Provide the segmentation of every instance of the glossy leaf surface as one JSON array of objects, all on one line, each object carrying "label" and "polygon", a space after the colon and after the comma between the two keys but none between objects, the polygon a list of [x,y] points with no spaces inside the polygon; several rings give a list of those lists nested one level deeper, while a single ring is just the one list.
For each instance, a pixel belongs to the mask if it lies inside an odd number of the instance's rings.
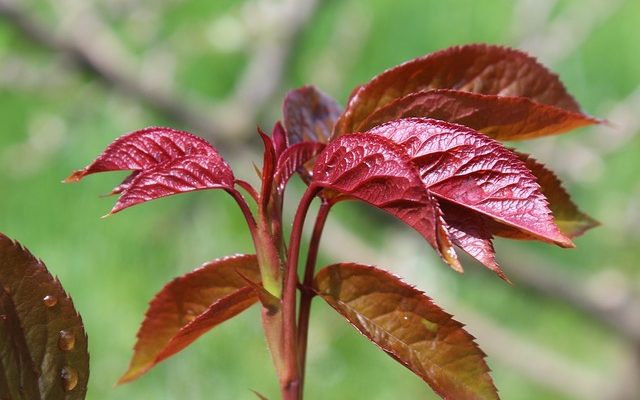
[{"label": "glossy leaf surface", "polygon": [[380,208],[395,216],[418,231],[440,254],[454,269],[461,270],[460,266],[452,246],[436,201],[426,191],[416,168],[402,147],[381,136],[368,134],[342,136],[330,142],[322,153],[318,156],[313,173],[313,184],[341,193],[337,200],[352,198],[358,199]]},{"label": "glossy leaf surface", "polygon": [[[255,282],[261,280],[255,255],[237,255],[212,261],[193,271],[171,281],[152,300],[137,335],[138,339],[134,349],[134,354],[128,370],[121,378],[119,384],[136,379],[160,361],[160,357],[164,358],[183,348],[185,343],[184,338],[188,336],[192,342],[196,337],[186,335],[194,331],[193,326],[186,328],[191,324],[196,324],[198,336],[219,323],[231,317],[257,301],[257,297],[252,288],[249,292],[254,293],[251,301],[246,288],[250,288],[243,276]],[[222,305],[229,306],[229,311]],[[178,349],[177,343],[183,346]]]},{"label": "glossy leaf surface", "polygon": [[409,118],[390,122],[374,128],[370,132],[390,139],[404,148],[420,171],[421,180],[432,194],[473,211],[489,217],[499,223],[523,232],[540,240],[557,244],[564,247],[573,247],[571,240],[559,231],[554,222],[546,200],[535,177],[515,154],[497,142],[467,127],[436,120],[419,118]]},{"label": "glossy leaf surface", "polygon": [[442,397],[448,399],[499,399],[489,373],[489,369],[484,360],[484,353],[479,349],[472,336],[464,330],[463,326],[431,301],[424,293],[405,283],[393,275],[376,268],[357,264],[345,263],[332,265],[319,271],[314,282],[314,290],[359,331],[383,350],[424,380]]},{"label": "glossy leaf surface", "polygon": [[112,214],[137,204],[163,197],[198,190],[222,188],[232,190],[235,181],[234,177],[228,166],[219,155],[214,156],[187,156],[175,159],[139,173],[132,179],[127,188],[123,192],[111,212]]},{"label": "glossy leaf surface", "polygon": [[375,111],[360,123],[354,131],[363,132],[385,122],[407,117],[427,117],[460,124],[467,126],[497,140],[521,140],[563,133],[576,128],[598,123],[598,120],[583,114],[551,105],[537,103],[530,99],[522,97],[510,97],[480,94],[455,90],[438,89],[412,93],[396,100]]},{"label": "glossy leaf surface", "polygon": [[570,112],[579,112],[580,108],[573,98],[569,95],[557,76],[549,71],[532,57],[521,51],[504,47],[481,44],[472,44],[463,46],[453,47],[418,58],[387,70],[353,92],[344,112],[336,126],[334,136],[355,132],[357,127],[371,114],[390,103],[412,93],[433,89],[451,89],[482,94],[518,97],[526,97],[537,103],[552,105]]},{"label": "glossy leaf surface", "polygon": [[85,398],[89,373],[89,357],[87,347],[87,337],[81,320],[72,302],[57,279],[51,276],[42,262],[34,257],[28,250],[0,233],[0,320],[0,398],[32,400],[56,399],[73,400]]},{"label": "glossy leaf surface", "polygon": [[283,107],[284,124],[287,134],[289,145],[307,141],[315,142],[326,143],[331,135],[335,123],[342,111],[340,106],[330,97],[323,93],[313,86],[306,86],[290,91],[286,96]]},{"label": "glossy leaf surface", "polygon": [[[301,142],[288,147],[282,154],[279,159],[275,173],[274,182],[274,186],[279,193],[282,193],[286,184],[296,171],[298,171],[307,164],[309,163],[324,149],[325,145],[317,142]],[[312,165],[308,168],[312,169]]]}]

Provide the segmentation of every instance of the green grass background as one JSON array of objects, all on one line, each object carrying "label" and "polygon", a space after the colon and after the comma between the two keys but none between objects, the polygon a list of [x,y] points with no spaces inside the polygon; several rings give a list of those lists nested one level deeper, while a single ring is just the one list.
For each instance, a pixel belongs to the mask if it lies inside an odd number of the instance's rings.
[{"label": "green grass background", "polygon": [[[213,258],[252,250],[239,210],[223,192],[201,192],[164,199],[130,209],[105,220],[98,218],[109,210],[114,200],[100,197],[120,181],[118,174],[91,177],[78,186],[59,183],[72,170],[84,166],[118,135],[149,125],[181,126],[95,81],[91,76],[70,71],[49,77],[51,84],[39,89],[3,81],[0,91],[0,230],[25,245],[45,262],[70,293],[86,324],[92,360],[88,399],[253,399],[252,388],[271,398],[278,398],[277,383],[261,332],[257,307],[211,332],[134,383],[114,388],[114,383],[127,367],[138,326],[150,298],[169,280]],[[326,3],[305,30],[294,52],[291,69],[285,79],[286,89],[315,82],[343,103],[351,88],[394,64],[452,45],[479,42],[519,45],[514,18],[516,2],[504,0],[480,1],[332,1]],[[604,225],[576,241],[578,248],[570,251],[529,243],[510,246],[499,241],[498,250],[530,252],[579,276],[592,277],[603,271],[615,271],[637,290],[639,285],[640,199],[640,140],[636,134],[626,145],[587,164],[568,184],[577,202]],[[517,286],[507,286],[493,275],[472,266],[463,277],[447,271],[426,246],[420,255],[426,276],[439,280],[438,290],[476,308],[519,335],[542,344],[594,372],[609,373],[622,351],[616,336],[561,303],[539,297]],[[153,22],[141,26],[135,15],[127,15],[126,1],[116,2],[121,8],[100,1],[97,6],[132,52],[141,55],[149,44],[161,45],[175,57],[177,84],[185,94],[217,99],[228,94],[247,60],[243,52],[220,52],[210,42],[211,26],[222,13],[237,12],[243,3],[231,1],[184,1],[167,2],[161,13],[154,13],[155,2],[146,1]],[[425,399],[436,398],[424,383],[366,341],[323,304],[314,303],[307,387],[308,399]],[[552,66],[588,113],[601,116],[637,89],[640,82],[640,1],[628,0],[586,36],[576,48]],[[564,399],[560,394],[526,379],[513,369],[495,362],[489,354],[495,382],[505,399]],[[0,61],[5,64],[17,56],[37,68],[44,68],[55,60],[50,53],[28,42],[8,24],[0,19]],[[346,207],[335,212],[374,243],[380,243],[398,227],[378,230],[377,215],[362,207]],[[334,32],[351,19],[355,33],[368,25],[355,52],[343,47]],[[582,130],[558,139],[539,139],[532,149],[554,147],[555,155],[593,131]],[[551,15],[559,20],[582,0],[557,1]],[[279,102],[275,102],[258,123],[268,128],[278,116]],[[50,11],[44,2],[29,2],[33,13],[47,21]],[[626,126],[594,128],[598,135],[616,137]],[[252,159],[234,160],[234,167],[248,172]],[[336,262],[327,248],[322,259]],[[325,63],[342,66],[338,70],[324,69]],[[586,149],[598,155],[598,149]]]}]

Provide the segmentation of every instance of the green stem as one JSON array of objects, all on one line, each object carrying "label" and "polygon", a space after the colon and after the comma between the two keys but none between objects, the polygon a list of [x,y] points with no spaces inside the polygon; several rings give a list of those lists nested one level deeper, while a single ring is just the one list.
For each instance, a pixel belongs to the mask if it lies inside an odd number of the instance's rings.
[{"label": "green stem", "polygon": [[306,262],[301,294],[300,307],[298,321],[298,352],[300,367],[300,395],[302,398],[304,387],[308,333],[311,302],[315,294],[312,289],[313,280],[318,253],[320,241],[324,227],[331,205],[327,200],[323,199],[317,215],[313,230]]},{"label": "green stem", "polygon": [[310,205],[319,189],[312,184],[305,192],[301,200],[295,215],[289,245],[289,251],[285,273],[284,288],[282,300],[283,322],[283,343],[285,358],[285,376],[281,378],[281,390],[284,400],[295,400],[300,399],[300,371],[299,358],[297,354],[296,302],[296,291],[298,283],[298,276],[297,271],[301,238],[305,219]]}]

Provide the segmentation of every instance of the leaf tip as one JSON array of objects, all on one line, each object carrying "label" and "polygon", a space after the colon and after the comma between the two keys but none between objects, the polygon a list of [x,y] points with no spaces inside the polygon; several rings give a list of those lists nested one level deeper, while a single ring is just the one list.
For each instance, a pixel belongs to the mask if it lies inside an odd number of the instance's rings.
[{"label": "leaf tip", "polygon": [[63,180],[60,182],[65,183],[72,183],[79,182],[85,175],[85,170],[75,170],[67,177]]}]

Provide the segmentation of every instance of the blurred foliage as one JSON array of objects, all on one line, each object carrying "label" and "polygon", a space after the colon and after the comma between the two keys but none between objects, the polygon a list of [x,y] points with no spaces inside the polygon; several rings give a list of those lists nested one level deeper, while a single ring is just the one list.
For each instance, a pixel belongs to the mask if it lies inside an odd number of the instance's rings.
[{"label": "blurred foliage", "polygon": [[[45,260],[73,297],[88,332],[92,367],[88,399],[154,399],[255,398],[250,388],[277,399],[277,383],[262,335],[257,307],[206,335],[194,345],[133,383],[113,388],[113,384],[126,369],[138,326],[151,296],[167,281],[211,259],[232,253],[251,252],[251,242],[232,200],[219,192],[194,193],[148,203],[102,221],[99,217],[109,210],[114,200],[98,197],[118,182],[118,176],[95,176],[80,185],[60,185],[60,181],[72,170],[85,165],[118,135],[149,125],[181,126],[96,81],[90,74],[76,72],[68,62],[30,42],[4,20],[0,20],[0,187],[0,230],[23,243]],[[548,25],[537,26],[535,15],[520,15],[530,1],[370,1],[325,1],[296,44],[283,89],[313,83],[343,102],[353,86],[402,61],[451,45],[474,42],[500,43],[516,47],[560,20],[577,29],[592,12],[611,11],[582,36],[561,30],[538,48],[543,50],[573,40],[566,54],[548,53],[555,70],[588,113],[603,117],[639,87],[640,55],[637,51],[640,2],[634,0],[612,2],[589,0],[540,1],[539,7],[550,7]],[[640,182],[638,178],[640,137],[628,127],[611,120],[613,126],[575,132],[560,138],[541,139],[526,148],[560,172],[578,203],[604,225],[576,241],[578,249],[568,251],[527,242],[511,246],[498,242],[499,249],[525,258],[531,253],[597,284],[622,281],[639,288],[638,249],[640,245]],[[169,71],[170,83],[187,96],[215,101],[229,93],[247,61],[246,50],[260,24],[275,19],[265,1],[177,1],[92,0],[92,4],[132,53],[144,60],[143,69]],[[466,276],[456,276],[434,258],[425,250],[397,263],[413,263],[425,270],[422,284],[438,293],[474,307],[524,337],[534,340],[596,372],[612,372],[623,352],[621,343],[610,332],[558,302],[542,298],[516,285],[510,286],[472,264]],[[312,317],[307,392],[309,399],[341,398],[352,399],[435,398],[425,384],[355,333],[323,304],[315,302]],[[495,381],[505,399],[563,399],[561,395],[528,380],[513,369],[492,360]],[[399,225],[382,228],[378,222],[390,220],[364,207],[339,206],[333,218],[342,219],[377,245],[385,244],[384,234],[394,235]],[[53,25],[61,17],[46,0],[22,1],[32,14]],[[280,104],[276,100],[257,123],[267,128],[278,118]],[[250,159],[235,159],[240,176],[251,178]],[[239,21],[242,14],[252,13],[256,25],[243,26]],[[329,249],[325,249],[324,261],[335,262]],[[637,108],[627,117],[638,122]],[[402,275],[401,266],[385,266]]]}]

